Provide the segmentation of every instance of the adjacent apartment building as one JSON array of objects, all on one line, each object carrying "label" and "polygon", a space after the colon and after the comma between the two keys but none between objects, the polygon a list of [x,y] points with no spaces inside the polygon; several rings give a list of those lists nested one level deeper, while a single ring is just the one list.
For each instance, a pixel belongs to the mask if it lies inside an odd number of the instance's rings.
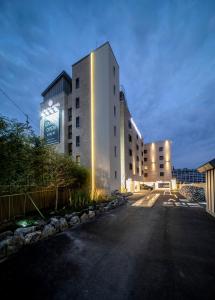
[{"label": "adjacent apartment building", "polygon": [[[163,179],[171,181],[171,177],[165,163],[165,171],[164,176],[157,176],[162,172],[155,173],[146,162],[144,152],[149,150],[129,111],[124,91],[120,91],[119,66],[109,43],[107,42],[94,50],[86,56],[72,65],[72,78],[64,71],[46,88],[42,94],[43,100],[41,105],[40,131],[47,144],[53,145],[58,152],[68,154],[78,163],[90,169],[91,173],[91,183],[92,191],[96,191],[99,193],[109,193],[114,190],[139,191],[144,182],[148,183],[148,179],[155,184],[157,180]],[[170,147],[171,143],[168,141],[169,148],[164,146],[163,153],[165,160],[168,154],[168,167],[171,168],[171,152]],[[146,166],[148,169],[148,178],[145,177],[146,171]]]}]

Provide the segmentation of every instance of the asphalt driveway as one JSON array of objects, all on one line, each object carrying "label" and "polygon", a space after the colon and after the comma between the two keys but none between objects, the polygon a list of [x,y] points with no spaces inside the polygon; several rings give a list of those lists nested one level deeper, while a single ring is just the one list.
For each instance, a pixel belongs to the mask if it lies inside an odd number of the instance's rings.
[{"label": "asphalt driveway", "polygon": [[72,230],[68,230],[51,238],[25,248],[8,260],[0,264],[0,299],[11,299],[20,297],[20,299],[106,299],[110,300],[119,299],[206,299],[215,299],[215,220],[211,217],[200,207],[163,207],[163,202],[168,201],[171,195],[161,195],[154,207],[148,208],[131,205],[132,203],[109,212],[88,224],[84,224]]}]

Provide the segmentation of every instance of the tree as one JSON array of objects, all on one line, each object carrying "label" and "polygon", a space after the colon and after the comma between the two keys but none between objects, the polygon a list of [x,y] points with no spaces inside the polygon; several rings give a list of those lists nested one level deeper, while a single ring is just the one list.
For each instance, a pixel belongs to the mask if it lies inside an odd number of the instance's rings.
[{"label": "tree", "polygon": [[65,187],[69,189],[80,189],[89,187],[89,173],[87,169],[78,165],[68,156],[63,154],[59,154],[55,152],[52,146],[46,145],[44,140],[34,134],[33,130],[27,124],[18,122],[15,120],[10,120],[5,117],[0,117],[0,185],[33,185],[54,186],[58,192],[58,187]]}]

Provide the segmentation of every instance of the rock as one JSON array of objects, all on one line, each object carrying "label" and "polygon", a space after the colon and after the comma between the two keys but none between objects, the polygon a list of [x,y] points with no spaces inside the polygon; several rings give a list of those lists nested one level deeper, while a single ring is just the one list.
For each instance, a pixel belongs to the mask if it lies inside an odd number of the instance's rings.
[{"label": "rock", "polygon": [[59,219],[60,229],[60,231],[63,231],[68,228],[68,224],[65,218],[63,218],[63,217]]},{"label": "rock", "polygon": [[88,216],[90,218],[94,218],[95,216],[95,212],[90,210]]},{"label": "rock", "polygon": [[26,234],[24,238],[25,240],[25,244],[30,244],[36,242],[40,239],[41,235],[41,231],[37,231],[30,233]]},{"label": "rock", "polygon": [[0,241],[4,240],[5,239],[10,236],[13,236],[13,232],[11,231],[6,231],[0,234]]},{"label": "rock", "polygon": [[50,224],[54,227],[57,232],[61,231],[60,230],[60,226],[61,227],[59,219],[55,217],[53,217],[49,220],[49,224]]},{"label": "rock", "polygon": [[74,216],[72,217],[68,220],[68,222],[69,226],[73,226],[79,224],[80,224],[80,218],[78,216]]},{"label": "rock", "polygon": [[6,252],[7,250],[7,256],[11,255],[11,254],[15,253],[22,247],[24,243],[24,239],[22,235],[18,235],[16,236],[12,236],[7,238],[5,241],[7,249]]},{"label": "rock", "polygon": [[55,227],[50,224],[48,224],[44,226],[41,236],[41,238],[45,238],[50,236],[56,233],[56,231]]},{"label": "rock", "polygon": [[186,198],[190,201],[203,202],[205,201],[205,193],[204,188],[199,187],[190,185],[185,185],[187,186],[182,186],[179,192]]},{"label": "rock", "polygon": [[37,229],[43,229],[46,224],[47,224],[45,220],[38,220],[37,219],[36,224]]},{"label": "rock", "polygon": [[88,219],[88,214],[84,213],[83,213],[80,218],[81,219],[81,223],[85,223]]},{"label": "rock", "polygon": [[75,212],[71,214],[66,214],[65,217],[68,222],[72,217],[77,216],[77,213]]},{"label": "rock", "polygon": [[0,259],[2,259],[7,256],[7,244],[5,240],[2,240],[0,243]]},{"label": "rock", "polygon": [[109,210],[110,210],[110,206],[106,205],[108,206],[104,206],[103,208],[105,213],[106,212]]},{"label": "rock", "polygon": [[24,237],[26,234],[31,233],[35,231],[36,231],[37,227],[36,229],[36,226],[30,226],[32,227],[17,228],[14,233],[15,236],[20,236]]}]

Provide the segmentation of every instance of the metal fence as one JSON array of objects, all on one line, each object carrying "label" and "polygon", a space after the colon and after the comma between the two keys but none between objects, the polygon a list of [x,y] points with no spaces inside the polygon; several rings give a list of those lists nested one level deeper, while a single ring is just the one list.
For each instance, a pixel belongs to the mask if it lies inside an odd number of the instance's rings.
[{"label": "metal fence", "polygon": [[17,193],[1,195],[0,198],[0,223],[18,218],[27,214],[48,210],[55,209],[56,205],[56,192],[58,195],[58,208],[62,207],[68,204],[69,200],[69,190],[62,188],[57,189],[41,189],[37,191],[29,191]]}]

